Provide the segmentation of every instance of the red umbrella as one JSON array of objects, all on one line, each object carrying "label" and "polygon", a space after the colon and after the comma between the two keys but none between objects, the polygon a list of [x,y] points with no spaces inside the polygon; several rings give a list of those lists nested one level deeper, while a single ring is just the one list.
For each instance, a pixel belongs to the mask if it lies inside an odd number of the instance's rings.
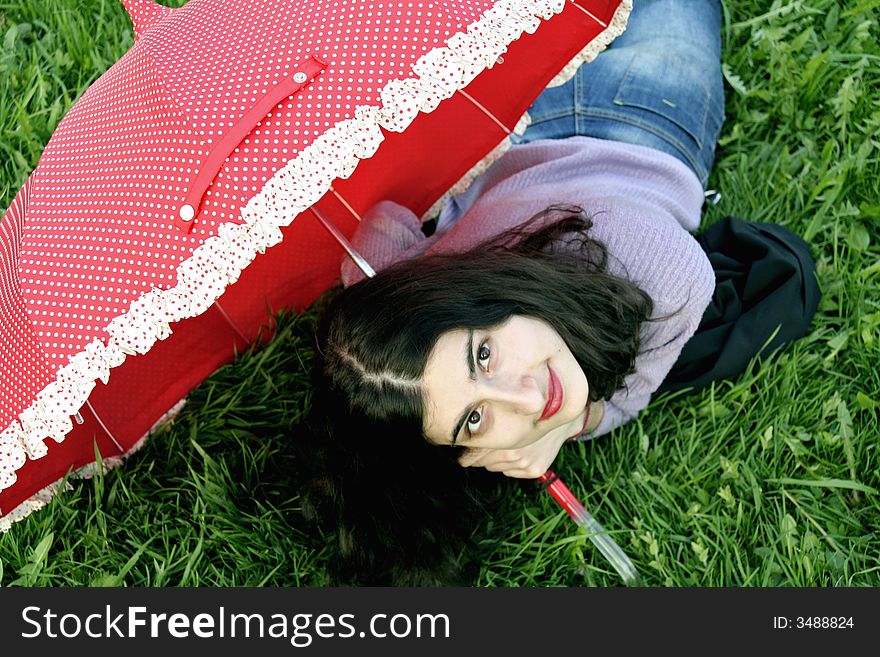
[{"label": "red umbrella", "polygon": [[631,0],[512,0],[341,2],[296,2],[289,0],[193,0],[176,10],[145,0],[124,0],[137,35],[132,48],[82,95],[59,124],[37,166],[0,222],[0,531],[45,503],[66,473],[92,465],[95,445],[110,466],[138,447],[150,429],[174,413],[190,390],[253,341],[265,339],[266,308],[305,307],[338,278],[342,249],[314,217],[319,215],[350,236],[363,212],[382,199],[394,200],[427,219],[435,215],[448,194],[457,192],[509,146],[508,134],[525,128],[524,112],[546,85],[564,80],[623,30]]}]

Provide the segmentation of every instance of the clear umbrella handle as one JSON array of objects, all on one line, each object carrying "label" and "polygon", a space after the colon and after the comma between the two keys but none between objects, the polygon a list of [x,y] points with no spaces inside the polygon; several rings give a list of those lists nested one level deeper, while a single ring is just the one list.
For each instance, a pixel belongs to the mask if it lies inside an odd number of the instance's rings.
[{"label": "clear umbrella handle", "polygon": [[619,546],[585,508],[564,483],[553,471],[549,470],[537,479],[577,524],[585,528],[591,541],[609,561],[627,585],[634,586],[641,584],[638,573],[631,561]]}]

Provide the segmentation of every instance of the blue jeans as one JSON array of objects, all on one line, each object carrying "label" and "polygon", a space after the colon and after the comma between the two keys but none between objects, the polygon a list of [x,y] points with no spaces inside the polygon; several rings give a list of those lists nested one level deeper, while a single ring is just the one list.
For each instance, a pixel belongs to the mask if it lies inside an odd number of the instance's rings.
[{"label": "blue jeans", "polygon": [[719,0],[635,0],[626,31],[592,62],[581,66],[573,78],[563,85],[545,90],[528,109],[532,122],[522,137],[512,136],[513,144],[580,135],[652,147],[676,157],[692,169],[705,187],[713,163],[715,146],[724,117],[724,95],[720,59],[721,8]]}]

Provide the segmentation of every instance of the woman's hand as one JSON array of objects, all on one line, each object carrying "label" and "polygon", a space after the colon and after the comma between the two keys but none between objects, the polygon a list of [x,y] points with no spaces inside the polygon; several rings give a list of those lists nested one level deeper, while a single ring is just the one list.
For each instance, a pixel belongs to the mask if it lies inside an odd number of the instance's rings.
[{"label": "woman's hand", "polygon": [[[469,448],[459,459],[459,464],[464,467],[483,467],[490,471],[500,472],[507,476],[517,478],[537,478],[546,472],[555,459],[562,445],[569,440],[575,439],[579,434],[572,436],[559,436],[551,432],[535,442],[523,447],[514,449],[499,449]],[[583,429],[584,434],[595,430],[604,415],[604,401],[598,400],[591,403],[589,416]]]},{"label": "woman's hand", "polygon": [[490,449],[470,448],[459,460],[459,464],[465,467],[483,467],[490,471],[499,472],[509,477],[520,478],[536,478],[545,473],[556,457],[562,444],[568,439],[564,436],[561,438],[551,432],[539,440],[524,447],[515,449]]}]

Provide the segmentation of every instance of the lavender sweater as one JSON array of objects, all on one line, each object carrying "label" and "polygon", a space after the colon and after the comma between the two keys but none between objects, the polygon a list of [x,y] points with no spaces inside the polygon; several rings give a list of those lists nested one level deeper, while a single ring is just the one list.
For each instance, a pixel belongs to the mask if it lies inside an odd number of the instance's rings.
[{"label": "lavender sweater", "polygon": [[[644,324],[641,335],[641,352],[636,361],[636,371],[626,378],[626,388],[618,391],[606,403],[602,421],[588,437],[604,434],[634,417],[646,405],[672,367],[686,341],[693,335],[714,291],[714,274],[708,259],[690,232],[698,229],[703,198],[702,186],[693,172],[675,158],[652,148],[578,136],[560,140],[542,140],[515,146],[473,182],[467,192],[451,199],[442,211],[435,234],[427,239],[421,231],[419,218],[403,206],[386,200],[367,211],[352,240],[355,247],[377,271],[396,261],[427,253],[464,250],[529,218],[553,204],[579,204],[594,220],[590,235],[604,243],[609,253],[608,272],[631,280],[654,300],[654,317],[673,314],[670,318]],[[364,277],[348,256],[342,261],[342,281],[347,286]]]}]

